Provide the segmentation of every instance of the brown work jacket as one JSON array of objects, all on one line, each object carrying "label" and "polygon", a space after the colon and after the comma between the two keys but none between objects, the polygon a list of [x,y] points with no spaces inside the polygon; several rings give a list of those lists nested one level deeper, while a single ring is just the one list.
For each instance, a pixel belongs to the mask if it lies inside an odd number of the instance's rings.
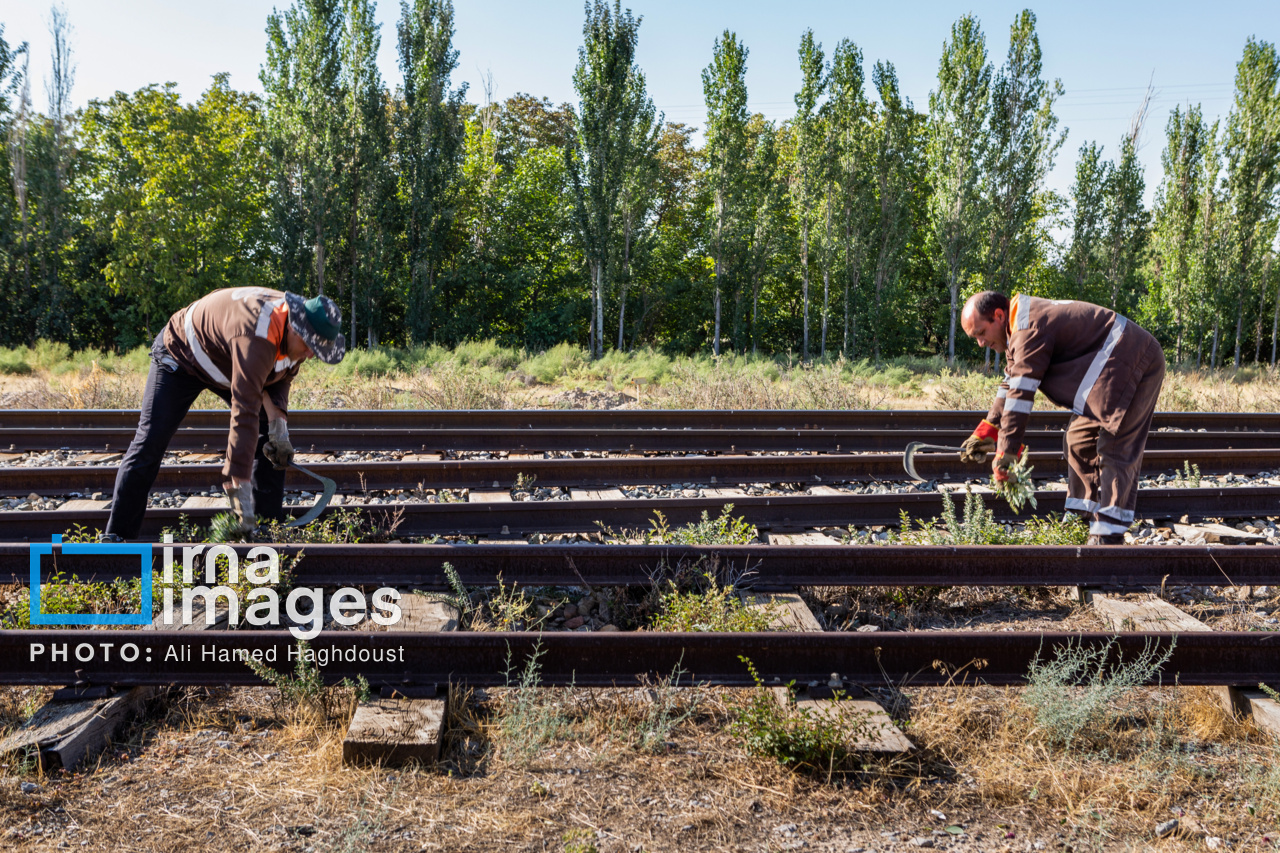
[{"label": "brown work jacket", "polygon": [[1009,312],[1006,375],[986,420],[1000,429],[997,452],[1010,455],[1021,447],[1034,396],[1038,391],[1058,406],[1096,421],[1104,431],[1115,432],[1124,417],[1139,382],[1160,344],[1150,333],[1110,309],[1080,301],[1052,300],[1018,294],[1012,299]]},{"label": "brown work jacket", "polygon": [[164,344],[182,369],[213,386],[230,392],[230,430],[223,476],[250,479],[259,435],[259,420],[264,391],[275,405],[286,413],[290,385],[299,367],[287,358],[286,330],[289,312],[282,291],[258,287],[242,287],[216,290],[172,315],[165,330]]}]

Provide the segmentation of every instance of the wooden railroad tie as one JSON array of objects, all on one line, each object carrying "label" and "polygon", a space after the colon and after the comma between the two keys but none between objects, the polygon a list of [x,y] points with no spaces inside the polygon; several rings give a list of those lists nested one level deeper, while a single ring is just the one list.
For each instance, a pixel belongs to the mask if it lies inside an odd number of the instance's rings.
[{"label": "wooden railroad tie", "polygon": [[[824,717],[838,715],[847,717],[866,716],[869,732],[853,745],[854,749],[865,752],[896,753],[913,751],[915,746],[896,725],[878,702],[867,699],[842,699],[810,698],[807,686],[799,686],[795,700],[796,708],[807,710]],[[775,623],[781,629],[791,631],[824,631],[823,627],[797,592],[776,594],[743,593],[743,600],[750,607],[773,607]],[[769,544],[838,544],[834,539],[816,531],[802,534],[768,534]],[[790,700],[787,687],[775,687],[772,692],[779,703],[786,707]],[[819,536],[823,537],[827,542],[810,541]]]},{"label": "wooden railroad tie", "polygon": [[[393,766],[415,761],[429,766],[439,761],[441,740],[446,718],[447,698],[412,698],[396,695],[379,695],[358,705],[343,742],[343,761],[348,764],[375,763]],[[402,614],[398,623],[387,627],[387,631],[430,632],[455,630],[458,626],[459,613],[452,605],[415,593],[401,596],[399,604]]]},{"label": "wooden railroad tie", "polygon": [[[1091,605],[1112,631],[1211,632],[1212,628],[1163,599],[1149,594],[1141,601],[1126,601],[1111,597],[1093,589],[1079,589],[1078,594],[1080,600]],[[1280,703],[1258,690],[1221,686],[1209,688],[1217,695],[1228,713],[1245,717],[1251,716],[1258,727],[1280,737]]]},{"label": "wooden railroad tie", "polygon": [[[130,721],[145,711],[148,704],[163,692],[164,688],[143,685],[118,693],[104,687],[91,687],[82,691],[70,687],[61,689],[24,724],[0,742],[0,756],[16,752],[34,752],[44,773],[59,768],[71,770],[84,761],[94,758],[109,746],[113,737]],[[146,630],[179,630],[184,631],[227,630],[228,613],[218,609],[214,623],[207,626],[203,608],[193,609],[192,624],[187,626],[165,626],[158,615]]]}]

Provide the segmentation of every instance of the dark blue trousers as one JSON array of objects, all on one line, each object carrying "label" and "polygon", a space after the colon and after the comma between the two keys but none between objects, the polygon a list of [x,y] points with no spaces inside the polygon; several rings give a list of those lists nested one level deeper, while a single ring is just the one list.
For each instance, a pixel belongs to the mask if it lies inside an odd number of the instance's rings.
[{"label": "dark blue trousers", "polygon": [[[110,517],[105,531],[127,539],[136,539],[141,528],[149,494],[160,469],[163,455],[185,416],[201,391],[208,389],[230,404],[230,391],[206,383],[176,365],[164,346],[162,334],[155,340],[136,433],[121,462],[115,484]],[[256,514],[269,519],[282,520],[285,471],[276,469],[262,453],[268,432],[268,419],[264,406],[260,413],[260,432],[252,473],[253,490]]]}]

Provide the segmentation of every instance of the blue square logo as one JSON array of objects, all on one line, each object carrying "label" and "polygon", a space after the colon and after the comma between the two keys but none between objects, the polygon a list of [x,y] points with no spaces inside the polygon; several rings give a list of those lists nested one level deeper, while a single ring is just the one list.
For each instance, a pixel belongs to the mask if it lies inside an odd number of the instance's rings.
[{"label": "blue square logo", "polygon": [[[150,625],[152,621],[152,546],[147,544],[73,543],[62,544],[62,536],[54,533],[49,544],[34,544],[30,546],[30,624],[38,625]],[[63,555],[92,554],[131,554],[139,556],[141,573],[141,612],[137,614],[46,614],[41,611],[40,595],[41,581],[41,556],[53,554],[53,545],[60,545]]]}]

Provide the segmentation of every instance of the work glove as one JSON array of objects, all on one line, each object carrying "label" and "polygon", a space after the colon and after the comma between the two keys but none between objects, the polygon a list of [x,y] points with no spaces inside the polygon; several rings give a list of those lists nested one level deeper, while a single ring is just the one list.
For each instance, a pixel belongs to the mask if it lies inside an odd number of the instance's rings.
[{"label": "work glove", "polygon": [[996,441],[999,432],[998,428],[984,419],[973,433],[961,444],[960,458],[962,462],[970,462],[980,464],[985,463],[989,454],[993,453],[996,448]]},{"label": "work glove", "polygon": [[997,454],[993,463],[993,478],[996,484],[1007,482],[1009,475],[1009,468],[1016,459],[1020,459],[1024,456],[1026,449],[1025,445],[1021,445],[1015,454]]},{"label": "work glove", "polygon": [[239,520],[241,531],[247,533],[254,531],[257,525],[256,520],[255,507],[252,482],[246,481],[237,486],[232,483],[225,483],[224,488],[231,502],[232,510]]},{"label": "work glove", "polygon": [[263,454],[273,465],[275,469],[280,470],[286,469],[293,460],[295,453],[288,434],[287,421],[283,418],[269,420],[268,437],[263,447]]}]

